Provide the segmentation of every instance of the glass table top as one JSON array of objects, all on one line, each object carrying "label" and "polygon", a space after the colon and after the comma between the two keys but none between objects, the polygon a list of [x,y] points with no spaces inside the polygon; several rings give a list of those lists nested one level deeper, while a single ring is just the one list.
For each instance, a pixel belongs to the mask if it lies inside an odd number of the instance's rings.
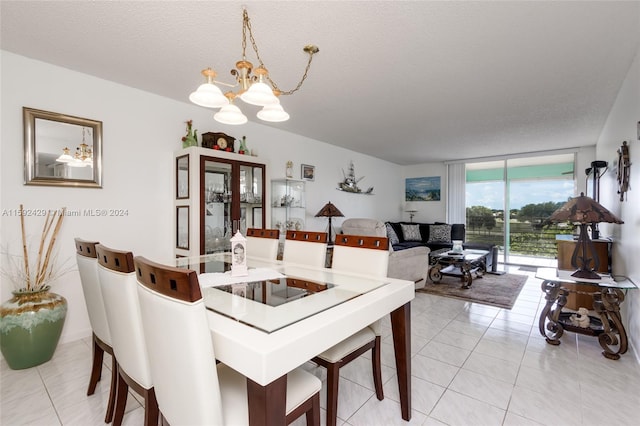
[{"label": "glass table top", "polygon": [[175,260],[176,266],[195,270],[199,274],[204,302],[208,309],[268,333],[273,332],[385,285],[390,281],[384,279],[336,272],[330,269],[320,268],[312,268],[275,261],[268,261],[247,257],[247,263],[250,270],[272,271],[277,278],[252,281],[248,276],[246,283],[240,278],[237,283],[231,284],[208,286],[219,277],[222,284],[228,281],[231,262],[229,253],[217,253],[210,255],[179,258]]},{"label": "glass table top", "polygon": [[554,281],[593,286],[626,289],[634,289],[638,287],[630,280],[622,277],[617,277],[606,274],[599,274],[602,278],[599,280],[593,280],[581,278],[576,278],[571,275],[574,271],[572,270],[565,270],[553,268],[538,268],[536,274],[536,278],[548,281]]}]

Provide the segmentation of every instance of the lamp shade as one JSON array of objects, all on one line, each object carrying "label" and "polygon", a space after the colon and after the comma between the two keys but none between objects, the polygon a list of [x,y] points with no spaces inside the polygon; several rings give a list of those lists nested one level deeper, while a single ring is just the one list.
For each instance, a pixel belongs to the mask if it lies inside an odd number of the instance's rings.
[{"label": "lamp shade", "polygon": [[224,124],[237,125],[243,124],[248,121],[247,117],[242,113],[238,107],[232,104],[228,104],[220,109],[217,113],[214,114],[214,119],[219,122]]},{"label": "lamp shade", "polygon": [[211,83],[205,83],[200,85],[196,91],[191,93],[189,97],[190,101],[197,105],[210,108],[219,108],[229,104],[228,100],[222,93],[218,87]]},{"label": "lamp shade", "polygon": [[251,85],[247,91],[240,95],[240,99],[241,99],[246,103],[254,105],[263,106],[279,103],[277,97],[273,94],[273,90],[266,84],[262,82],[256,82]]},{"label": "lamp shade", "polygon": [[571,199],[551,215],[549,219],[550,222],[560,222],[569,221],[573,223],[587,224],[590,223],[602,223],[600,222],[621,224],[625,223],[604,207],[591,198],[582,194]]},{"label": "lamp shade", "polygon": [[344,217],[344,216],[337,207],[330,202],[326,203],[315,216],[316,217]]},{"label": "lamp shade", "polygon": [[278,103],[264,106],[262,110],[257,113],[257,117],[263,121],[276,122],[281,122],[289,120],[289,113],[285,112],[282,106]]},{"label": "lamp shade", "polygon": [[587,229],[588,225],[603,222],[620,224],[625,223],[593,199],[582,194],[578,197],[572,198],[566,203],[552,214],[549,219],[550,222],[560,222],[569,221],[573,223],[578,223],[580,227],[580,234],[573,253],[571,261],[572,265],[578,269],[571,275],[577,279],[582,279],[599,280],[600,276],[596,271],[599,267],[599,260],[594,247],[593,243],[587,234]]}]

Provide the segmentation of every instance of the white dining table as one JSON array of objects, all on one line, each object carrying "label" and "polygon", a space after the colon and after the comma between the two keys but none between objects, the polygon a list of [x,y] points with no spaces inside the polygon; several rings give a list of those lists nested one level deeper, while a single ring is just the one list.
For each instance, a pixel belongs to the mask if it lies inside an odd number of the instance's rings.
[{"label": "white dining table", "polygon": [[199,274],[216,358],[247,377],[250,425],[285,425],[286,374],[315,356],[386,315],[390,315],[400,396],[401,417],[408,421],[411,417],[410,302],[415,297],[413,281],[340,273],[327,268],[316,268],[251,258],[246,259],[249,268],[271,271],[289,279],[326,285],[326,290],[302,294],[295,288],[285,294],[275,284],[271,290],[268,280],[260,284],[261,297],[268,299],[269,303],[258,302],[251,283],[240,284],[241,293],[215,286],[216,277],[224,278],[224,262],[230,262],[228,255],[220,253],[192,258],[177,258],[176,265],[196,270]]}]

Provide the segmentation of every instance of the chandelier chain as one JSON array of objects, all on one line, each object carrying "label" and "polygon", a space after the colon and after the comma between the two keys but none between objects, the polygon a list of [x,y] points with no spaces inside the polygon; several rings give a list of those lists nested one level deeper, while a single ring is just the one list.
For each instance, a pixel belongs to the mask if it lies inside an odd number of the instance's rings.
[{"label": "chandelier chain", "polygon": [[[250,41],[259,63],[262,68],[266,68],[260,56],[257,44],[253,35],[249,17],[246,8],[243,12],[243,41],[242,45],[243,51],[243,59],[245,59],[246,39],[246,30],[248,29]],[[314,52],[309,50],[309,59],[302,77],[295,88],[287,91],[282,91],[275,82],[271,79],[270,75],[266,74],[266,79],[270,82],[273,88],[277,91],[279,95],[290,95],[299,90],[306,79],[312,62]]]}]

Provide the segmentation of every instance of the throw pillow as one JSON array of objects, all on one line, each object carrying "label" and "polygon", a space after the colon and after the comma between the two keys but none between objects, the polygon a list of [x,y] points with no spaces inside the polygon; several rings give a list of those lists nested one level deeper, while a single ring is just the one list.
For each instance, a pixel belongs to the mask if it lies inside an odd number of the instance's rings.
[{"label": "throw pillow", "polygon": [[405,242],[406,241],[422,241],[422,238],[419,230],[419,226],[415,225],[401,224],[401,227]]},{"label": "throw pillow", "polygon": [[447,224],[440,225],[429,225],[429,238],[428,243],[451,243],[451,225]]},{"label": "throw pillow", "polygon": [[391,246],[399,243],[399,238],[396,233],[392,226],[388,223],[385,224],[386,228],[387,236],[389,240],[389,245]]}]

